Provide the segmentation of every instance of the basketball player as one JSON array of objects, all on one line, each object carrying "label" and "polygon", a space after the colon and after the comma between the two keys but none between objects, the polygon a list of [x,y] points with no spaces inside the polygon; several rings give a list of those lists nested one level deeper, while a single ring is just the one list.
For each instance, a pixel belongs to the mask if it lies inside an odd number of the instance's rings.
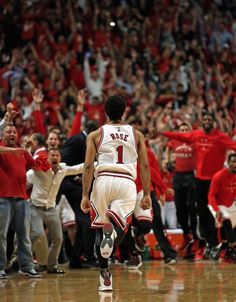
[{"label": "basketball player", "polygon": [[[212,259],[218,259],[221,251],[224,250],[226,251],[225,258],[230,258],[227,260],[232,260],[235,264],[236,260],[236,153],[231,153],[228,158],[228,167],[224,168],[219,171],[213,176],[209,190],[208,199],[208,206],[218,225],[221,226],[221,235],[223,231],[222,241],[212,252],[216,256]],[[227,240],[223,240],[224,238]]]},{"label": "basketball player", "polygon": [[[138,160],[140,165],[140,175],[144,192],[140,206],[144,209],[150,208],[151,204],[150,193],[150,176],[145,143],[143,134],[129,125],[121,123],[126,108],[126,104],[124,99],[118,96],[112,96],[107,99],[105,106],[105,111],[108,117],[108,123],[97,130],[89,134],[87,141],[87,146],[84,170],[82,181],[83,189],[83,198],[81,204],[81,209],[86,213],[91,210],[92,221],[91,222],[92,227],[96,229],[96,249],[100,267],[100,291],[112,290],[112,276],[108,268],[108,259],[112,252],[114,243],[120,243],[128,229],[135,206],[136,200],[136,186],[134,181],[136,177],[136,166]],[[93,177],[94,165],[96,154],[98,163],[95,169],[95,179],[91,196],[91,203],[89,199],[89,193]]]}]

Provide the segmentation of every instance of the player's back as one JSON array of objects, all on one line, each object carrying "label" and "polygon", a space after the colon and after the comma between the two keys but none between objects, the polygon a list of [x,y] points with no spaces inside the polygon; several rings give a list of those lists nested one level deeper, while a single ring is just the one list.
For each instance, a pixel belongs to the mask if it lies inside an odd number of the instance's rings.
[{"label": "player's back", "polygon": [[131,175],[134,180],[136,178],[137,152],[136,140],[135,135],[135,131],[133,127],[129,125],[112,125],[108,124],[101,127],[101,137],[100,142],[98,146],[98,156],[97,160],[98,162],[96,169],[96,173],[107,172],[122,172],[128,175]]}]

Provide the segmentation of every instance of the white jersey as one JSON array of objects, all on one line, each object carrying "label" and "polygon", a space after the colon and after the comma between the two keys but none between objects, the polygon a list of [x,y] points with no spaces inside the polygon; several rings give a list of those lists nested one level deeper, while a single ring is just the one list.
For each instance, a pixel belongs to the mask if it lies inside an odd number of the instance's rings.
[{"label": "white jersey", "polygon": [[110,125],[108,124],[101,127],[101,139],[98,148],[97,166],[95,170],[95,176],[104,175],[112,175],[112,172],[117,173],[123,173],[129,176],[134,180],[136,179],[137,158],[138,158],[136,142],[135,134],[133,126],[127,125]]}]

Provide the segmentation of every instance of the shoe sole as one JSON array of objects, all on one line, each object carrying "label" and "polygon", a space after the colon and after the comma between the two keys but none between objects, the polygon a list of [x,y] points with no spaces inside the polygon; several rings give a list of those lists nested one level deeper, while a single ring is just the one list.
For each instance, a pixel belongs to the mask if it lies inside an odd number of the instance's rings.
[{"label": "shoe sole", "polygon": [[104,287],[101,287],[100,285],[99,290],[100,291],[113,291],[113,288],[111,287],[106,287],[108,288]]},{"label": "shoe sole", "polygon": [[4,276],[0,276],[0,280],[8,279],[8,276],[6,275]]},{"label": "shoe sole", "polygon": [[36,275],[32,275],[26,272],[20,271],[19,270],[19,275],[26,276],[33,278],[42,278],[42,275],[38,274]]},{"label": "shoe sole", "polygon": [[113,250],[114,242],[112,235],[114,230],[114,226],[110,223],[105,223],[103,227],[103,237],[104,237],[100,245],[100,251],[103,258],[109,258]]}]

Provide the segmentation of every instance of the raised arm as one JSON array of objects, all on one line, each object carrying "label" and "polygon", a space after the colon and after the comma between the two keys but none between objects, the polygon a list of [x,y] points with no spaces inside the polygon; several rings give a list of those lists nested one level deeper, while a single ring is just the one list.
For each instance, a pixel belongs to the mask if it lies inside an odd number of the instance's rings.
[{"label": "raised arm", "polygon": [[73,120],[72,128],[68,134],[68,138],[79,133],[81,129],[81,122],[84,105],[85,103],[86,93],[84,89],[80,90],[79,89],[77,96],[77,105],[76,114]]},{"label": "raised arm", "polygon": [[18,112],[14,110],[14,107],[12,103],[8,103],[7,106],[7,110],[3,118],[0,122],[0,134],[1,132],[5,126],[6,124],[10,124],[14,122],[13,121],[15,117],[18,113]]},{"label": "raised arm", "polygon": [[0,146],[0,154],[9,153],[10,153],[20,156],[23,154],[24,154],[25,150],[21,148],[15,148],[3,146]]},{"label": "raised arm", "polygon": [[226,147],[224,148],[230,149],[236,151],[236,142],[232,140],[229,136],[224,133],[222,133],[221,138],[220,136],[219,143],[220,145]]},{"label": "raised arm", "polygon": [[88,58],[88,55],[85,55],[84,64],[84,79],[85,77],[86,86],[88,86],[88,84],[91,78],[90,69]]},{"label": "raised arm", "polygon": [[193,132],[191,131],[187,133],[174,132],[164,131],[165,132],[160,132],[160,134],[161,134],[167,137],[167,138],[172,139],[179,141],[188,143],[192,143],[193,141]]},{"label": "raised arm", "polygon": [[44,96],[41,90],[34,88],[32,92],[32,96],[35,107],[35,109],[33,113],[33,115],[35,119],[35,132],[38,132],[44,135],[46,135],[46,131],[43,120],[43,116],[41,110],[41,105],[43,101]]}]

